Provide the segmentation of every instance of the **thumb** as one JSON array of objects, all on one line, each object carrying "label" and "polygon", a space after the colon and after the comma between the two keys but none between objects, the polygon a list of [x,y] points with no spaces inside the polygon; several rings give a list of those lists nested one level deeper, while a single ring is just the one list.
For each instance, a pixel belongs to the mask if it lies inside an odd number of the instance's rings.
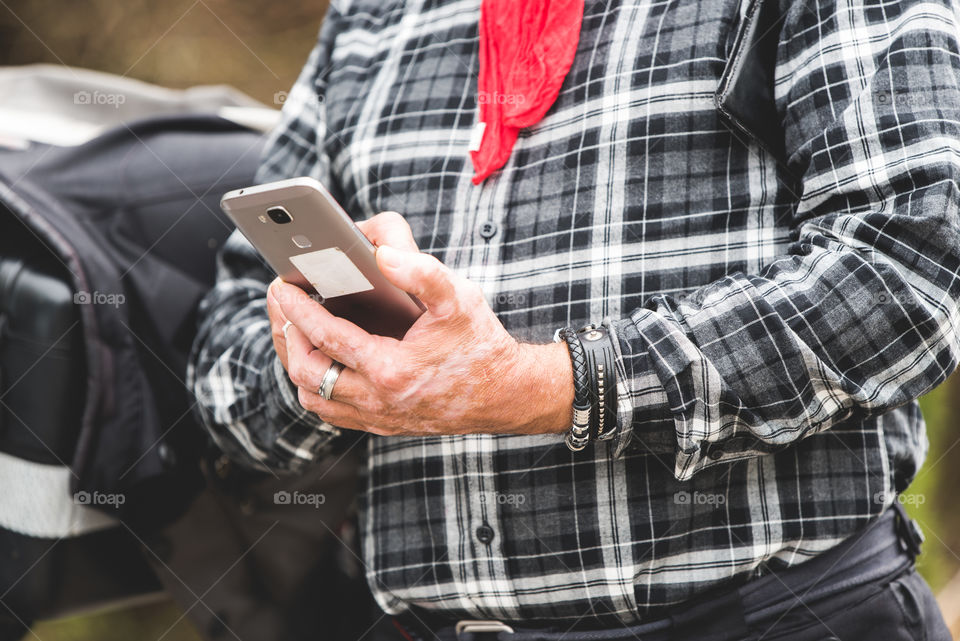
[{"label": "thumb", "polygon": [[382,245],[376,249],[376,260],[381,271],[392,284],[420,299],[429,310],[438,311],[455,301],[455,274],[433,256],[422,252],[402,251],[387,245]]}]

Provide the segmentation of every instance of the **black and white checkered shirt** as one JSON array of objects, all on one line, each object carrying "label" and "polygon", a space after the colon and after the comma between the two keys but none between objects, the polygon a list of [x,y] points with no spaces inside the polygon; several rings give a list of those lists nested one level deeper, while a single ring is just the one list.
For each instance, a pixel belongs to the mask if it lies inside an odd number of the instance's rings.
[{"label": "black and white checkered shirt", "polygon": [[[769,0],[784,19],[776,25],[770,112],[783,156],[723,123],[713,101],[722,72],[750,44],[736,37],[750,6],[734,0],[587,1],[577,54],[557,100],[541,122],[523,131],[505,167],[476,187],[467,151],[477,111],[479,0],[335,1],[264,157],[260,181],[310,174],[325,183],[357,220],[391,209],[407,217],[420,248],[480,285],[503,325],[519,340],[548,343],[558,327],[604,321],[615,331],[619,353],[619,422],[609,439],[576,454],[564,447],[562,435],[368,438],[367,481],[360,522],[369,582],[383,608],[395,614],[413,605],[460,617],[609,625],[640,621],[715,587],[735,585],[768,568],[800,563],[838,543],[887,507],[912,479],[927,452],[924,424],[914,399],[943,381],[958,363],[960,240],[960,19],[950,0]],[[345,435],[302,410],[271,345],[263,293],[272,275],[236,233],[223,252],[218,285],[205,300],[190,376],[204,422],[226,453],[253,466],[295,471],[314,461]]]}]

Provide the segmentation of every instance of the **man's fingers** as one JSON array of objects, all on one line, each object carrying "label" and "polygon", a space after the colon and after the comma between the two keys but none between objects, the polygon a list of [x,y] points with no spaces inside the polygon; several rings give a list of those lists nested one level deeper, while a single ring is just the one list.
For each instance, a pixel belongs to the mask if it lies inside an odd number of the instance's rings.
[{"label": "man's fingers", "polygon": [[426,253],[403,251],[387,245],[378,248],[376,255],[378,266],[386,278],[399,288],[418,297],[429,310],[442,314],[456,304],[455,274],[434,257]]},{"label": "man's fingers", "polygon": [[283,315],[293,323],[314,347],[329,357],[338,361],[366,377],[371,368],[376,368],[380,359],[377,355],[387,348],[393,339],[372,335],[346,320],[335,316],[296,286],[281,282],[276,289],[277,296]]},{"label": "man's fingers", "polygon": [[279,283],[280,279],[276,279],[270,286],[266,297],[268,313],[271,325],[271,331],[274,347],[285,369],[287,367],[286,344],[283,329],[287,321],[274,294],[274,283]]},{"label": "man's fingers", "polygon": [[[332,363],[332,359],[314,347],[294,324],[287,331],[287,343],[288,375],[295,385],[313,393],[317,393],[325,375]],[[368,391],[364,381],[358,373],[346,367],[340,373],[334,386],[331,400],[351,405],[358,405],[367,398]]]},{"label": "man's fingers", "polygon": [[335,400],[327,401],[317,394],[303,388],[298,388],[298,400],[303,408],[314,413],[326,422],[341,428],[366,432],[377,435],[389,435],[397,432],[393,429],[380,427],[359,408]]},{"label": "man's fingers", "polygon": [[389,211],[378,214],[367,220],[358,222],[358,226],[364,234],[375,246],[388,245],[407,251],[419,252],[410,227],[402,216],[396,212]]}]

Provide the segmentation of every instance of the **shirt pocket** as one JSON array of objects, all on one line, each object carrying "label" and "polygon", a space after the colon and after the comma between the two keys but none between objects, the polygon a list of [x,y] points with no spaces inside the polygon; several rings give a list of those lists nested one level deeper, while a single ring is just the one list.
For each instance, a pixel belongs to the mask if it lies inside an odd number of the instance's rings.
[{"label": "shirt pocket", "polygon": [[783,130],[774,95],[775,71],[780,35],[786,13],[781,12],[777,0],[742,0],[738,20],[731,34],[732,44],[715,96],[715,103],[721,118],[731,130],[756,142],[786,168],[786,157]]}]

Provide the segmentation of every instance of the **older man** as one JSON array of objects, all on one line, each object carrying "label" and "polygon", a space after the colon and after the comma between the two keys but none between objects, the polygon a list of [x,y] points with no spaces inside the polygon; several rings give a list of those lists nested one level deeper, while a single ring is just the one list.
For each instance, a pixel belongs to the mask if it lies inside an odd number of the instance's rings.
[{"label": "older man", "polygon": [[356,430],[369,433],[360,525],[368,582],[379,604],[413,637],[505,638],[528,631],[543,639],[657,639],[948,639],[929,590],[912,568],[919,540],[896,500],[924,460],[926,441],[916,398],[947,378],[958,363],[960,116],[960,19],[949,0],[644,0],[637,2],[334,2],[263,161],[260,180],[312,175],[328,187],[375,244],[378,266],[391,282],[420,298],[428,309],[401,340],[375,336],[332,314],[295,287],[275,281],[245,240],[234,234],[223,253],[219,283],[205,301],[191,375],[203,420],[226,453],[254,467],[297,472]]}]

